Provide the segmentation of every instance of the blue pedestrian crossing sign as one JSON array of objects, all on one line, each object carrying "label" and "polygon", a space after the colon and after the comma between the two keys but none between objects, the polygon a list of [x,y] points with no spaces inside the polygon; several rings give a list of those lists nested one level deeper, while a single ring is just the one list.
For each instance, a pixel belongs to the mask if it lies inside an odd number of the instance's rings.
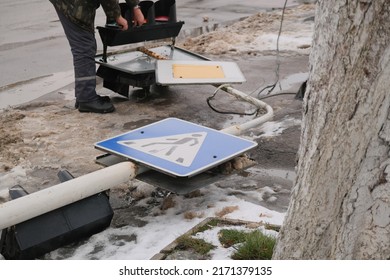
[{"label": "blue pedestrian crossing sign", "polygon": [[176,118],[168,118],[125,133],[102,141],[95,144],[95,148],[99,149],[118,156],[123,157],[164,173],[174,176],[183,177],[188,177],[196,175],[231,159],[257,146],[257,143],[252,141]]}]

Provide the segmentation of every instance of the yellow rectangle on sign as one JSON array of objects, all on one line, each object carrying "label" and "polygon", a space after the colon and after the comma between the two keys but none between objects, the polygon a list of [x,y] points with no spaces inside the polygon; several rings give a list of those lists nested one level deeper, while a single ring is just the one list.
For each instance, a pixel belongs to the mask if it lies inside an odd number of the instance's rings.
[{"label": "yellow rectangle on sign", "polygon": [[180,64],[174,64],[172,65],[173,69],[173,77],[179,79],[200,79],[221,78],[225,78],[225,76],[222,67],[218,65],[200,65]]}]

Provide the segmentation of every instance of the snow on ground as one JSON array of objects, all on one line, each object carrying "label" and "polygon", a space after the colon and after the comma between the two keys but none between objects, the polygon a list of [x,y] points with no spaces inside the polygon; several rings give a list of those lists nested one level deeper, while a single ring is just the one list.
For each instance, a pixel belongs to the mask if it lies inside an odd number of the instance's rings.
[{"label": "snow on ground", "polygon": [[[110,228],[99,234],[94,235],[78,247],[74,249],[70,249],[67,257],[64,249],[60,249],[53,252],[45,257],[51,259],[63,258],[80,260],[81,259],[128,259],[137,260],[150,259],[162,249],[169,244],[175,239],[189,230],[207,217],[213,217],[216,213],[226,207],[233,206],[237,206],[237,210],[224,216],[226,218],[239,219],[256,222],[263,221],[267,223],[280,225],[283,220],[284,214],[269,210],[261,206],[246,202],[238,198],[221,194],[221,189],[215,186],[211,186],[205,190],[202,196],[197,198],[188,199],[181,197],[176,197],[177,206],[169,209],[160,215],[146,217],[147,224],[142,227],[135,227],[127,226],[119,228]],[[223,250],[219,245],[217,253],[211,252],[215,259],[229,259],[231,253],[229,249]],[[195,212],[199,217],[192,219],[187,219],[183,218],[188,211]],[[125,242],[125,238],[132,235],[137,236],[135,241]],[[218,230],[218,226],[212,230]]]},{"label": "snow on ground", "polygon": [[[232,54],[237,55],[255,55],[270,53],[275,54],[282,15],[282,10],[277,10],[269,13],[261,12],[226,27],[222,26],[214,31],[199,36],[194,38],[189,38],[180,44],[186,49],[198,53],[204,53],[218,55]],[[283,21],[281,35],[279,39],[279,51],[285,55],[290,54],[309,54],[310,50],[313,31],[313,5],[303,5],[286,10]]]}]

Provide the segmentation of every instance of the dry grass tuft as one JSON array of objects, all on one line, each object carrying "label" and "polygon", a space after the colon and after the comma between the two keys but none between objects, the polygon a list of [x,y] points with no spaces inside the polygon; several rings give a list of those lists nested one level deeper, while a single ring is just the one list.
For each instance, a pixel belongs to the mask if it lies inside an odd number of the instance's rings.
[{"label": "dry grass tuft", "polygon": [[195,218],[202,218],[204,217],[204,213],[202,212],[199,213],[191,211],[188,211],[184,213],[184,218],[188,220],[191,220]]},{"label": "dry grass tuft", "polygon": [[228,207],[224,207],[221,211],[216,212],[215,215],[220,218],[224,217],[224,216],[233,212],[239,209],[239,207],[237,206],[226,206]]}]

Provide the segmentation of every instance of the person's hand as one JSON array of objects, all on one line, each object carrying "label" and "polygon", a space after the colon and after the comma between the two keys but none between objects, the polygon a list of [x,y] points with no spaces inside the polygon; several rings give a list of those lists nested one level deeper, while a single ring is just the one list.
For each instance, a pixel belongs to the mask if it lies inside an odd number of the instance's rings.
[{"label": "person's hand", "polygon": [[120,26],[121,26],[122,31],[123,30],[127,30],[128,28],[128,23],[126,19],[121,16],[120,16],[116,19],[116,23]]},{"label": "person's hand", "polygon": [[139,7],[135,7],[133,11],[133,25],[136,26],[140,26],[146,22],[146,21],[142,12],[140,8]]}]

